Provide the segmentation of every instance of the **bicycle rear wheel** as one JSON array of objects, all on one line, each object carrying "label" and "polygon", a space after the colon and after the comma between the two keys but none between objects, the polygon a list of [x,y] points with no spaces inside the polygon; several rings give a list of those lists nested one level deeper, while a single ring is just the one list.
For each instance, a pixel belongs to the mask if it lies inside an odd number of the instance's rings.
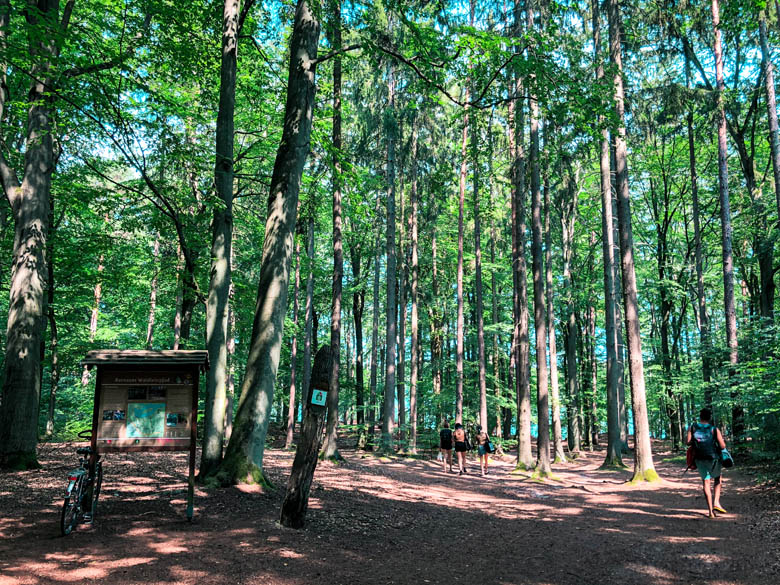
[{"label": "bicycle rear wheel", "polygon": [[97,510],[98,500],[100,494],[102,483],[103,474],[102,469],[102,461],[99,461],[96,466],[96,470],[94,483],[93,488],[93,494],[91,510],[92,521],[94,522],[95,515]]},{"label": "bicycle rear wheel", "polygon": [[62,536],[66,536],[71,533],[78,523],[81,513],[79,502],[80,502],[83,480],[81,476],[77,481],[69,495],[65,497],[61,513],[60,527]]}]

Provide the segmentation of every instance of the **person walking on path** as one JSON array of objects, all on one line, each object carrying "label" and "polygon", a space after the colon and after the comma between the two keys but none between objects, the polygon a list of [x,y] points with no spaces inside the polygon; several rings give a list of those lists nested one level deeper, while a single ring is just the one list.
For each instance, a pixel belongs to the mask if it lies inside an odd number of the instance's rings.
[{"label": "person walking on path", "polygon": [[455,451],[459,467],[459,475],[467,473],[466,466],[466,454],[469,449],[469,447],[465,430],[461,423],[456,423],[453,435],[455,442]]},{"label": "person walking on path", "polygon": [[446,419],[443,424],[443,427],[440,432],[440,449],[443,459],[443,469],[446,474],[449,466],[449,472],[453,473],[452,464],[453,432],[450,428],[449,423]]},{"label": "person walking on path", "polygon": [[[713,425],[711,410],[705,408],[700,411],[700,422],[692,424],[687,433],[687,444],[694,446],[695,464],[703,483],[703,489],[708,509],[708,518],[714,518],[719,513],[727,513],[720,503],[720,499],[722,488],[722,480],[721,476],[722,468],[720,452],[726,448],[725,441],[719,429]],[[714,482],[714,494],[711,486]]]},{"label": "person walking on path", "polygon": [[476,425],[475,442],[478,449],[478,453],[482,477],[487,476],[488,470],[488,459],[490,451],[489,448],[489,438],[487,434],[480,425]]}]

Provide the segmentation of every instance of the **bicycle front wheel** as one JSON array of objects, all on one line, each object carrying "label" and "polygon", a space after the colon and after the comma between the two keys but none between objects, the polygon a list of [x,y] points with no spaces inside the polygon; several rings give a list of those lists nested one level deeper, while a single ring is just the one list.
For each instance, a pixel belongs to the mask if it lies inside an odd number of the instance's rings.
[{"label": "bicycle front wheel", "polygon": [[93,522],[96,515],[98,500],[100,494],[102,483],[103,474],[102,469],[102,461],[97,463],[96,467],[96,471],[94,484],[93,489],[93,494],[91,512]]},{"label": "bicycle front wheel", "polygon": [[79,502],[81,496],[82,482],[83,480],[80,478],[69,495],[64,500],[62,508],[60,526],[62,536],[66,536],[71,533],[78,523],[81,512]]}]

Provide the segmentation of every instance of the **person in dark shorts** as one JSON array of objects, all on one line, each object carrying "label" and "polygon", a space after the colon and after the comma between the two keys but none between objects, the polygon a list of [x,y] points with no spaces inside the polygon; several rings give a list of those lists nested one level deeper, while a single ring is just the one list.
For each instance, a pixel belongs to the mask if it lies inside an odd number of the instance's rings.
[{"label": "person in dark shorts", "polygon": [[449,466],[449,473],[453,472],[452,464],[453,433],[450,427],[449,423],[446,419],[443,424],[443,427],[440,432],[440,449],[443,459],[443,469],[446,474]]},{"label": "person in dark shorts", "polygon": [[481,473],[483,477],[487,475],[488,467],[489,447],[488,449],[489,438],[487,434],[480,425],[476,425],[475,442],[477,446],[479,459],[480,463]]},{"label": "person in dark shorts", "polygon": [[[713,425],[712,412],[706,408],[700,411],[700,421],[689,428],[687,435],[687,444],[694,446],[695,458],[695,464],[703,483],[703,489],[708,509],[708,516],[714,519],[716,512],[724,514],[728,513],[720,504],[721,487],[722,489],[721,472],[722,467],[720,452],[727,447],[719,429]],[[714,482],[714,499],[711,487]]]},{"label": "person in dark shorts", "polygon": [[461,474],[467,473],[466,466],[466,454],[469,449],[465,429],[461,423],[456,423],[454,432],[453,434],[455,442],[455,451],[459,467],[460,473]]}]

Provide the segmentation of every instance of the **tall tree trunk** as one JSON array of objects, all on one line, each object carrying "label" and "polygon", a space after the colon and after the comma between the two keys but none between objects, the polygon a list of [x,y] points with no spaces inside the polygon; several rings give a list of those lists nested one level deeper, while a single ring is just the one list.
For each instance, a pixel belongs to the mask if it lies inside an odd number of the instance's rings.
[{"label": "tall tree trunk", "polygon": [[[600,445],[600,423],[598,415],[598,363],[596,357],[596,309],[594,304],[589,301],[588,312],[588,350],[589,354],[588,359],[590,378],[590,421],[591,437],[590,446],[593,451]],[[592,237],[592,245],[595,246],[595,237]],[[588,271],[591,274],[595,271]],[[594,232],[591,236],[595,236]]]},{"label": "tall tree trunk", "polygon": [[418,256],[418,179],[417,175],[418,169],[417,159],[418,155],[418,127],[415,123],[412,135],[411,156],[412,156],[410,202],[411,211],[410,216],[411,277],[411,354],[410,377],[410,426],[409,451],[413,454],[417,453],[418,411],[417,399],[420,345],[419,331],[418,296],[419,263]]},{"label": "tall tree trunk", "polygon": [[[200,473],[204,478],[221,463],[224,439],[224,415],[227,397],[228,360],[227,349],[229,298],[231,279],[231,254],[233,223],[233,182],[234,120],[238,37],[240,33],[240,0],[224,0],[222,20],[222,34],[220,78],[220,95],[216,127],[215,186],[219,203],[215,209],[212,227],[211,263],[206,315],[206,341],[210,366],[208,371],[204,417],[204,434]],[[251,4],[252,0],[244,0]]]},{"label": "tall tree trunk", "polygon": [[[612,190],[613,245],[614,273],[614,289],[615,301],[614,305],[615,315],[615,334],[616,340],[615,345],[617,353],[616,364],[618,384],[618,399],[621,429],[621,449],[624,454],[629,453],[628,442],[629,431],[628,426],[628,416],[625,391],[625,382],[627,377],[625,366],[626,351],[625,338],[623,331],[623,314],[622,310],[623,302],[620,254],[620,235],[618,218],[616,213],[617,203],[615,176],[613,171],[610,175]],[[610,144],[610,164],[612,169],[616,168],[614,144]]]},{"label": "tall tree trunk", "polygon": [[767,99],[766,103],[769,129],[769,138],[778,216],[780,218],[780,132],[778,128],[778,121],[774,77],[774,69],[768,44],[766,22],[766,14],[763,9],[759,14],[759,35]]},{"label": "tall tree trunk", "polygon": [[431,325],[431,355],[432,385],[437,411],[437,421],[441,421],[442,413],[440,400],[443,383],[443,368],[442,364],[443,352],[443,316],[439,298],[438,254],[436,220],[434,216],[432,223],[431,245],[432,279],[431,286],[432,300],[429,304],[429,313]]},{"label": "tall tree trunk", "polygon": [[[0,179],[14,218],[15,234],[13,245],[2,398],[0,406],[0,468],[20,470],[38,468],[36,451],[41,371],[41,344],[46,325],[47,246],[50,218],[51,176],[55,166],[53,109],[55,93],[52,89],[53,68],[58,55],[61,40],[67,28],[73,2],[67,2],[60,22],[59,0],[39,0],[34,8],[25,12],[28,30],[28,51],[33,63],[30,73],[31,82],[27,100],[28,106],[24,156],[24,172],[21,182],[0,152]],[[10,4],[5,2],[0,11],[0,60],[6,57],[6,36],[9,30]],[[4,85],[0,91],[0,115],[4,110],[7,89]],[[0,68],[4,80],[8,64],[2,61]]]},{"label": "tall tree trunk", "polygon": [[184,262],[182,286],[182,304],[181,317],[180,340],[180,348],[187,349],[191,335],[191,328],[194,311],[198,303],[195,273],[196,266],[194,262],[189,260],[193,258],[191,253],[184,252]]},{"label": "tall tree trunk", "polygon": [[[457,299],[456,338],[456,423],[462,423],[463,419],[464,354],[464,338],[465,334],[464,303],[464,210],[466,183],[467,177],[469,117],[469,110],[467,106],[464,115],[461,143],[461,160],[459,176],[458,223],[457,250],[456,295]],[[468,79],[466,83],[465,101],[469,101]]]},{"label": "tall tree trunk", "polygon": [[619,0],[609,0],[609,22],[610,58],[615,69],[614,82],[616,117],[618,121],[618,127],[614,137],[616,157],[616,179],[623,292],[624,314],[628,347],[635,435],[635,461],[633,481],[655,481],[658,477],[653,464],[646,399],[637,294],[637,285],[634,265],[633,242],[627,162],[626,132],[624,118],[624,93],[622,71],[622,52],[620,39],[621,23]]},{"label": "tall tree trunk", "polygon": [[[582,423],[584,446],[588,451],[593,451],[592,432],[592,419],[588,411],[590,408],[592,393],[590,374],[591,370],[590,353],[589,347],[590,339],[589,329],[586,324],[582,323],[581,315],[577,315],[577,326],[580,333],[578,336],[578,345],[580,386],[583,391],[578,407],[579,416]],[[588,392],[584,391],[587,387]]]},{"label": "tall tree trunk", "polygon": [[[618,320],[615,275],[615,247],[613,225],[613,217],[610,164],[609,129],[605,126],[601,129],[600,154],[600,179],[602,207],[602,239],[605,309],[607,406],[607,448],[603,467],[615,466],[622,467],[622,452],[620,406],[617,326]],[[593,38],[596,49],[596,79],[598,84],[603,83],[604,69],[601,57],[600,13],[598,0],[592,1],[593,22]],[[599,116],[599,125],[605,125],[604,116]]]},{"label": "tall tree trunk", "polygon": [[[538,429],[537,446],[538,447],[536,473],[542,477],[551,474],[549,436],[548,371],[546,358],[547,344],[547,332],[544,281],[542,206],[539,154],[539,120],[538,103],[533,89],[529,95],[530,118],[530,144],[529,163],[531,167],[532,225],[532,265],[534,308],[534,324],[536,343],[537,387],[537,421]],[[534,2],[527,4],[527,22],[529,30],[534,28]]]},{"label": "tall tree trunk", "polygon": [[[479,161],[479,150],[478,146],[479,136],[479,126],[476,111],[470,128],[471,138],[471,157],[473,188],[474,222],[475,254],[475,286],[477,342],[478,379],[479,399],[479,423],[484,431],[488,433],[487,389],[484,326],[484,308],[482,284],[481,220],[480,216]],[[469,0],[469,18],[470,26],[474,27],[475,17],[475,0]],[[465,159],[460,172],[465,173]],[[461,179],[464,181],[462,189],[465,189],[465,176]],[[468,126],[468,114],[466,125]]]},{"label": "tall tree trunk", "polygon": [[[313,297],[314,283],[314,273],[313,269],[314,261],[314,203],[312,202],[310,206],[307,222],[307,244],[306,244],[308,268],[305,307],[303,373],[303,380],[302,392],[307,391],[311,376],[312,360],[317,351],[313,351],[314,313]],[[305,409],[306,405],[305,400],[302,400],[302,409]],[[301,415],[304,414],[302,410]]]},{"label": "tall tree trunk", "polygon": [[[328,414],[323,455],[326,459],[341,459],[337,444],[337,429],[338,425],[340,352],[341,336],[341,311],[343,276],[342,209],[342,196],[341,157],[342,141],[341,128],[342,124],[341,103],[342,66],[340,53],[335,55],[333,66],[333,117],[332,140],[334,152],[332,185],[333,189],[332,215],[333,219],[333,263],[330,336],[331,369],[327,404]],[[330,0],[330,43],[333,51],[341,51],[341,0]]]},{"label": "tall tree trunk", "polygon": [[177,276],[177,295],[175,308],[174,325],[174,336],[172,348],[174,350],[180,349],[182,322],[183,300],[183,257],[181,247],[179,243],[177,254],[177,268],[176,272]]},{"label": "tall tree trunk", "polygon": [[[153,347],[154,329],[156,317],[157,294],[159,275],[158,261],[160,248],[159,234],[155,239],[153,247],[154,275],[150,284],[150,288],[149,313],[147,323],[147,330],[145,348],[150,351]],[[97,315],[96,311],[94,311],[95,319],[95,325]],[[97,285],[96,287],[96,295],[97,293]]]},{"label": "tall tree trunk", "polygon": [[226,407],[225,412],[225,440],[229,441],[232,434],[235,394],[235,345],[236,325],[235,312],[232,305],[232,300],[234,296],[234,288],[231,282],[231,291],[230,293],[231,303],[229,307],[229,334],[227,344],[229,369]]},{"label": "tall tree trunk", "polygon": [[60,370],[58,344],[58,332],[54,307],[54,255],[53,251],[54,225],[54,202],[50,197],[50,220],[51,228],[48,252],[48,264],[47,268],[48,276],[47,301],[50,343],[49,344],[51,358],[50,389],[45,435],[49,439],[54,435],[54,419],[57,393],[60,376]]},{"label": "tall tree trunk", "polygon": [[303,168],[309,148],[315,87],[316,54],[320,28],[319,23],[307,0],[298,0],[290,43],[290,60],[283,132],[271,179],[268,211],[259,278],[257,303],[244,380],[232,435],[220,468],[230,482],[265,482],[262,468],[265,443],[281,346],[296,218],[298,196]]},{"label": "tall tree trunk", "polygon": [[396,328],[397,320],[396,279],[396,243],[395,232],[396,228],[395,205],[395,137],[396,129],[395,106],[395,64],[391,61],[388,66],[388,112],[386,125],[387,141],[387,189],[386,212],[387,216],[386,237],[386,278],[387,284],[386,295],[387,301],[386,316],[385,381],[384,403],[381,440],[381,450],[390,452],[393,447],[395,396],[394,390],[396,382]]},{"label": "tall tree trunk", "polygon": [[[714,50],[716,66],[716,75],[718,119],[718,166],[719,190],[721,217],[721,231],[726,341],[729,349],[729,374],[733,381],[732,398],[736,398],[736,370],[738,363],[738,350],[736,312],[734,286],[731,218],[728,185],[727,146],[727,133],[723,92],[725,88],[720,23],[719,0],[712,0],[712,14],[714,33]],[[744,411],[738,402],[732,408],[732,430],[735,441],[740,441],[744,432]]]},{"label": "tall tree trunk", "polygon": [[[399,435],[399,440],[403,449],[405,449],[406,443],[406,395],[405,388],[406,354],[405,350],[406,342],[407,298],[408,265],[405,260],[401,276],[398,282],[399,288],[399,310],[397,364],[397,382],[396,386],[397,416]],[[405,258],[403,246],[399,246],[400,257]],[[404,212],[402,203],[401,210],[401,224],[403,225]],[[401,241],[403,241],[403,229],[401,229]]]},{"label": "tall tree trunk", "polygon": [[[100,254],[97,271],[98,278],[94,288],[93,301],[93,305],[90,318],[90,333],[89,338],[90,344],[94,343],[97,331],[100,305],[102,300],[102,274],[104,270],[104,254]],[[90,376],[90,370],[84,365],[82,372],[81,385],[86,386],[89,384]],[[152,285],[156,282],[153,280]],[[156,298],[156,294],[153,296]]]},{"label": "tall tree trunk", "polygon": [[546,314],[548,337],[550,367],[550,385],[553,431],[553,460],[557,463],[566,461],[563,445],[561,418],[560,391],[559,387],[557,350],[555,322],[552,263],[551,209],[550,200],[550,188],[547,176],[545,176],[544,197],[544,210],[545,214],[544,225],[545,238],[546,298]]},{"label": "tall tree trunk", "polygon": [[[513,345],[515,356],[517,411],[517,430],[518,450],[517,465],[518,469],[529,469],[534,466],[531,444],[530,369],[529,318],[527,296],[527,282],[525,252],[526,223],[525,216],[526,207],[525,198],[525,156],[523,148],[524,119],[521,96],[523,96],[522,77],[516,73],[512,93],[517,98],[509,103],[508,139],[512,164],[512,217],[514,302],[514,320]],[[514,0],[514,36],[519,37],[522,32],[522,1]]]},{"label": "tall tree trunk", "polygon": [[[669,418],[671,426],[672,451],[679,450],[681,437],[679,419],[679,412],[677,408],[677,398],[674,393],[672,377],[672,357],[669,344],[670,332],[669,328],[674,308],[667,286],[667,281],[672,277],[668,272],[669,268],[668,231],[671,221],[668,190],[665,186],[662,194],[656,193],[655,182],[651,177],[649,181],[653,214],[656,230],[656,257],[658,274],[660,309],[660,319],[661,359],[665,397],[663,401],[666,413]],[[663,205],[663,209],[659,209],[659,202]]]},{"label": "tall tree trunk", "polygon": [[356,401],[356,420],[359,430],[358,448],[364,449],[366,445],[367,434],[365,427],[366,413],[364,379],[363,316],[365,304],[365,285],[361,279],[361,250],[356,246],[350,246],[350,257],[353,279],[360,286],[353,291],[352,311],[355,331],[355,379]]},{"label": "tall tree trunk", "polygon": [[577,208],[577,191],[573,176],[569,178],[567,186],[568,200],[565,207],[565,212],[562,216],[563,250],[563,289],[566,293],[567,314],[566,333],[566,365],[567,399],[568,445],[570,453],[577,454],[581,451],[581,435],[578,412],[578,401],[579,393],[577,361],[578,330],[576,319],[574,296],[574,286],[571,267],[574,250],[574,227],[576,222]]},{"label": "tall tree trunk", "polygon": [[290,384],[288,406],[288,411],[287,428],[285,442],[285,449],[291,449],[293,442],[296,417],[296,398],[297,366],[297,347],[299,324],[299,304],[301,249],[300,242],[296,240],[295,259],[295,272],[293,306],[293,326],[290,361]]},{"label": "tall tree trunk", "polygon": [[[495,409],[496,423],[493,433],[497,439],[503,439],[502,394],[502,387],[498,331],[499,323],[498,300],[499,295],[495,269],[493,268],[496,264],[496,243],[498,236],[494,216],[495,204],[495,185],[493,163],[494,147],[492,126],[488,128],[489,146],[489,157],[488,161],[490,198],[490,242],[489,240],[491,271],[491,320],[493,329],[492,340],[492,358],[494,394],[496,400]],[[503,455],[503,450],[500,440],[497,444],[498,454]]]},{"label": "tall tree trunk", "polygon": [[377,195],[375,217],[377,221],[376,231],[373,286],[372,311],[372,341],[370,373],[369,405],[367,439],[366,447],[370,449],[374,440],[374,432],[376,421],[377,383],[378,374],[377,367],[378,355],[379,305],[379,286],[381,251],[381,222],[379,222],[380,198]]},{"label": "tall tree trunk", "polygon": [[[398,318],[397,353],[396,399],[397,405],[397,418],[399,434],[399,441],[402,449],[406,448],[406,402],[405,389],[406,343],[407,298],[408,282],[408,260],[405,248],[405,225],[406,217],[403,180],[404,172],[402,159],[400,170],[401,179],[400,190],[400,220],[398,248],[398,255],[402,263],[401,276],[397,281],[399,305]],[[402,137],[399,137],[398,141],[402,143]]]}]

